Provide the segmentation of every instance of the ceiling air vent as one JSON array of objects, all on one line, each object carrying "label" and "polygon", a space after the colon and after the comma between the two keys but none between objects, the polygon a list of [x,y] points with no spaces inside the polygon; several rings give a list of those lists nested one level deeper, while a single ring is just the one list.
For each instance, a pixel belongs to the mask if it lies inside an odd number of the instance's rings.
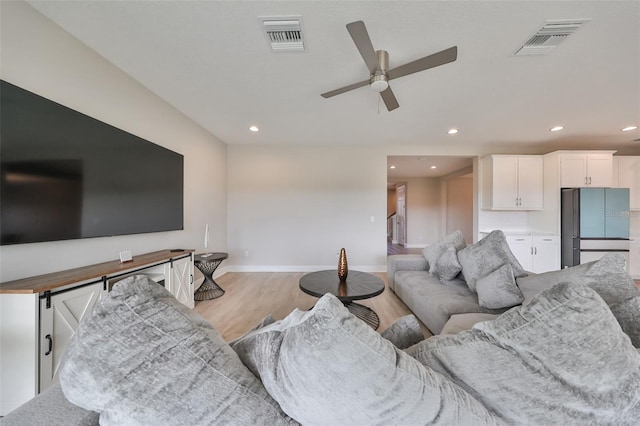
[{"label": "ceiling air vent", "polygon": [[267,38],[273,51],[304,51],[304,45],[301,21],[301,17],[266,17],[261,19]]},{"label": "ceiling air vent", "polygon": [[537,31],[524,45],[519,48],[515,54],[517,56],[540,55],[544,55],[549,53],[556,48],[559,44],[589,21],[589,19],[576,19],[572,20],[561,20],[547,21],[544,26]]}]

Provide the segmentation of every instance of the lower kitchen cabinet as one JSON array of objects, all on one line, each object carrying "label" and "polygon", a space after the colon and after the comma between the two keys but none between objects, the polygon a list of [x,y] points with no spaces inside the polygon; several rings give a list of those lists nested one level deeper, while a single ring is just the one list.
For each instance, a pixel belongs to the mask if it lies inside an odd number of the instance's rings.
[{"label": "lower kitchen cabinet", "polygon": [[541,273],[560,269],[560,260],[561,252],[560,237],[556,235],[532,235],[528,234],[520,235],[510,235],[506,235],[508,245],[515,256],[525,270],[536,273]]}]

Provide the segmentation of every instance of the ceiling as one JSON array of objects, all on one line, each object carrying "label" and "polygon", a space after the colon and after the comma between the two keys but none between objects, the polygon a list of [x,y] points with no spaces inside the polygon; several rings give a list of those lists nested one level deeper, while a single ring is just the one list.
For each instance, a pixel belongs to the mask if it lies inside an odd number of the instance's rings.
[{"label": "ceiling", "polygon": [[454,174],[468,174],[473,164],[473,159],[469,157],[433,156],[388,156],[387,161],[388,170],[387,172],[388,180],[396,182],[404,178],[437,178]]},{"label": "ceiling", "polygon": [[[557,149],[617,149],[625,153],[640,154],[640,131],[621,132],[622,127],[640,124],[640,1],[465,1],[28,1],[31,5],[227,144],[240,144],[438,146],[452,144],[539,154]],[[453,46],[458,46],[458,61],[390,82],[400,106],[390,113],[368,86],[325,100],[319,94],[368,78],[368,71],[344,25],[355,20],[364,20],[375,49],[389,50],[391,68]],[[548,20],[589,18],[591,20],[546,56],[514,56],[515,51]],[[258,17],[301,15],[305,45],[304,52],[271,52]],[[550,127],[563,124],[565,130],[551,134]],[[249,125],[258,125],[260,132],[248,132]],[[446,134],[453,127],[460,129],[457,135]]]}]

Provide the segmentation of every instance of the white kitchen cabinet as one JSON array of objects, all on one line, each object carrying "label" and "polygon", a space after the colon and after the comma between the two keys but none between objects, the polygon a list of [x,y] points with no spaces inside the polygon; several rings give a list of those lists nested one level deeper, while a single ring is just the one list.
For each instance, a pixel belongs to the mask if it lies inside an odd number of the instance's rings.
[{"label": "white kitchen cabinet", "polygon": [[636,279],[640,279],[640,234],[635,234],[630,236],[629,253],[629,259],[628,272],[632,277]]},{"label": "white kitchen cabinet", "polygon": [[541,273],[560,269],[560,258],[561,254],[560,237],[556,235],[506,235],[507,242],[511,250],[522,266],[525,270],[536,273]]},{"label": "white kitchen cabinet", "polygon": [[613,184],[613,158],[612,153],[598,153],[576,152],[574,153],[564,153],[560,154],[560,185],[562,188],[583,187],[611,187]]},{"label": "white kitchen cabinet", "polygon": [[483,208],[490,210],[541,210],[543,206],[543,157],[535,155],[520,156],[508,155],[491,155],[483,158],[482,184],[483,192]]},{"label": "white kitchen cabinet", "polygon": [[57,374],[61,359],[71,338],[75,332],[83,318],[90,313],[103,292],[103,283],[97,283],[78,288],[74,288],[40,299],[40,389],[43,390],[50,386]]},{"label": "white kitchen cabinet", "polygon": [[615,161],[617,165],[617,188],[630,188],[630,210],[640,210],[640,156],[615,156]]}]

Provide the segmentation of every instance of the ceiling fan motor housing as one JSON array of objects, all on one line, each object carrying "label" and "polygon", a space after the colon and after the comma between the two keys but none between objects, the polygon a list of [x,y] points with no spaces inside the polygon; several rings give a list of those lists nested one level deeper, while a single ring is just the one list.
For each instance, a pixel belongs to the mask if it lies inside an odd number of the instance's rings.
[{"label": "ceiling fan motor housing", "polygon": [[373,90],[377,92],[382,92],[388,88],[389,86],[387,73],[388,69],[388,52],[384,50],[379,50],[375,53],[377,53],[378,64],[378,68],[373,76],[372,74],[370,81],[370,85]]}]

